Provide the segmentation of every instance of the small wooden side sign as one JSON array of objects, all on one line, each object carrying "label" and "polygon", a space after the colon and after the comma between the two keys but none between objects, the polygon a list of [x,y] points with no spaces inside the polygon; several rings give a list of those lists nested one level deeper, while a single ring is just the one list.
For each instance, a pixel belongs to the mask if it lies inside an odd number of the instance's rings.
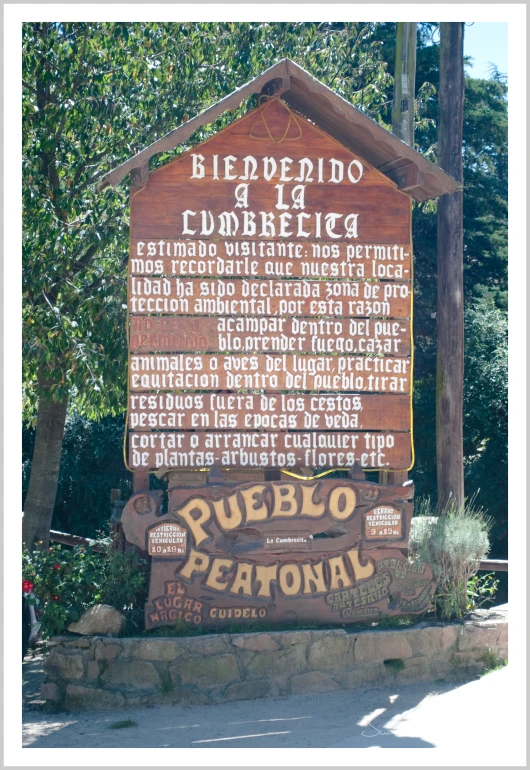
[{"label": "small wooden side sign", "polygon": [[148,533],[148,552],[150,556],[169,556],[180,557],[186,555],[186,549],[187,531],[182,527],[177,524],[170,522],[164,522],[154,526]]},{"label": "small wooden side sign", "polygon": [[402,512],[391,505],[379,505],[363,514],[364,536],[367,540],[376,539],[386,539],[390,537],[402,538]]}]

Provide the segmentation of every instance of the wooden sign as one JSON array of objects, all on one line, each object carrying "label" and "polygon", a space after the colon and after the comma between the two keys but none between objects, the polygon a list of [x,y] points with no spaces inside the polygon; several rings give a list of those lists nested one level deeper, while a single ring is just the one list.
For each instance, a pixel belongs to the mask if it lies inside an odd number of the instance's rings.
[{"label": "wooden sign", "polygon": [[132,352],[183,352],[310,353],[369,354],[408,355],[410,351],[410,321],[342,318],[327,319],[254,317],[247,316],[240,318],[221,318],[178,316],[132,316],[130,320],[130,347]]},{"label": "wooden sign", "polygon": [[405,431],[409,425],[410,415],[410,398],[406,395],[386,395],[383,402],[379,394],[333,394],[317,395],[297,394],[207,393],[165,393],[131,393],[129,397],[129,426],[134,431],[219,429],[242,430],[336,430]]},{"label": "wooden sign", "polygon": [[254,389],[271,391],[286,390],[307,390],[406,393],[410,390],[410,358],[334,356],[275,355],[266,354],[262,355],[166,354],[143,354],[130,356],[129,378],[131,391],[140,391],[148,389],[161,391],[170,390]]},{"label": "wooden sign", "polygon": [[[160,492],[148,492],[153,503],[148,514],[138,512],[134,496],[127,504],[121,517],[126,538],[145,550],[151,533],[173,523],[186,532],[182,554],[153,554],[149,596],[146,608],[146,628],[152,628],[181,620],[193,627],[218,627],[229,621],[279,623],[294,621],[315,621],[337,624],[379,619],[382,615],[413,614],[426,610],[435,587],[429,566],[407,561],[400,549],[406,546],[412,512],[412,485],[405,487],[386,486],[343,479],[306,482],[264,482],[234,486],[221,484],[194,489],[176,488],[170,490],[167,514],[160,516]],[[382,516],[399,520],[399,525],[368,527]],[[375,541],[369,530],[379,527]]]},{"label": "wooden sign", "polygon": [[403,524],[401,511],[390,505],[383,505],[366,512],[363,514],[364,536],[367,540],[378,539],[384,539],[390,536],[400,537],[402,534],[402,528]]},{"label": "wooden sign", "polygon": [[211,466],[250,468],[267,468],[304,466],[311,467],[351,467],[357,462],[363,467],[386,469],[406,464],[410,456],[410,442],[406,433],[370,432],[249,432],[208,430],[191,432],[130,432],[129,437],[129,455],[134,469],[145,470],[159,468],[202,468]]},{"label": "wooden sign", "polygon": [[132,238],[130,276],[143,276],[220,277],[225,278],[250,276],[264,278],[344,279],[352,280],[367,278],[385,280],[409,280],[411,267],[410,244],[364,243],[358,239],[353,243],[330,241],[299,243],[289,240],[285,241],[193,240],[158,240],[145,241]]},{"label": "wooden sign", "polygon": [[[128,288],[129,336],[129,465],[136,470],[210,467],[215,462],[225,468],[350,467],[356,461],[366,469],[408,470],[412,459],[410,424],[412,259],[410,198],[393,181],[276,98],[244,116],[219,133],[146,176],[131,189],[131,231]],[[242,397],[237,406],[228,406],[228,396]],[[294,408],[284,406],[291,397]]]},{"label": "wooden sign", "polygon": [[187,530],[174,523],[161,523],[156,525],[148,531],[148,552],[150,556],[185,556],[186,550]]}]

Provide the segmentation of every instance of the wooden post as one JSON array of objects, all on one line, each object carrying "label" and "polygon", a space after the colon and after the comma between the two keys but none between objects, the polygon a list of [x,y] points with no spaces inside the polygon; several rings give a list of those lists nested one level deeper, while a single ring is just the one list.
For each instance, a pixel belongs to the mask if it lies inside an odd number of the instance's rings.
[{"label": "wooden post", "polygon": [[[463,291],[463,194],[461,190],[451,194],[444,194],[438,201],[438,289],[437,324],[436,428],[438,507],[440,511],[448,500],[452,500],[460,507],[464,502],[462,413],[463,407],[464,329]],[[441,23],[440,38],[440,62],[438,164],[459,182],[463,183],[462,142],[464,86],[463,53],[463,22]]]},{"label": "wooden post", "polygon": [[[414,146],[414,105],[415,91],[416,55],[417,23],[398,22],[396,33],[396,48],[394,82],[394,94],[392,116],[392,133],[412,147]],[[379,476],[379,483],[393,485],[402,484],[409,479],[407,471],[395,472],[380,471]]]},{"label": "wooden post", "polygon": [[417,23],[397,23],[395,68],[394,81],[394,95],[392,115],[392,133],[412,147],[414,146],[414,109],[415,87],[416,57],[416,45]]},{"label": "wooden post", "polygon": [[133,492],[136,493],[140,491],[149,490],[150,486],[150,476],[149,472],[137,471],[133,471]]}]

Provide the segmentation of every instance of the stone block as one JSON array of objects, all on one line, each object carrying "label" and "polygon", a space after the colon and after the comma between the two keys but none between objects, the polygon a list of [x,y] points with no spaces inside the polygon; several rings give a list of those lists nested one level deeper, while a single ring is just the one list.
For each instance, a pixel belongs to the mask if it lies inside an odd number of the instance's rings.
[{"label": "stone block", "polygon": [[229,637],[225,634],[221,635],[216,635],[200,637],[190,637],[178,641],[188,650],[190,654],[197,655],[202,655],[206,656],[229,651],[231,647]]},{"label": "stone block", "polygon": [[311,631],[289,631],[287,632],[276,632],[272,634],[272,638],[285,647],[291,646],[295,644],[303,644],[308,645],[311,641]]},{"label": "stone block", "polygon": [[173,703],[177,703],[180,705],[190,706],[203,705],[207,705],[212,703],[212,699],[205,693],[194,689],[179,689],[176,693],[172,694],[171,701]]},{"label": "stone block", "polygon": [[91,607],[82,614],[78,621],[71,623],[68,627],[68,631],[84,635],[119,635],[122,631],[125,625],[126,620],[124,615],[113,607],[109,605],[100,604]]},{"label": "stone block", "polygon": [[308,664],[310,668],[323,669],[345,669],[350,668],[353,664],[353,651],[350,638],[344,633],[332,633],[321,636],[313,635],[313,639],[317,639],[309,646],[308,653]]},{"label": "stone block", "polygon": [[98,642],[95,648],[95,660],[109,660],[114,658],[118,656],[122,649],[121,645],[115,644],[107,644]]},{"label": "stone block", "polygon": [[257,634],[245,635],[234,635],[232,638],[232,644],[237,647],[244,649],[257,651],[261,652],[266,651],[276,650],[280,649],[280,645],[276,642],[270,634],[258,633]]},{"label": "stone block", "polygon": [[339,684],[327,675],[319,671],[313,671],[295,675],[290,680],[292,692],[298,694],[316,692],[327,692],[339,690],[340,688]]},{"label": "stone block", "polygon": [[122,694],[101,689],[88,688],[82,686],[69,684],[66,689],[65,704],[66,709],[73,712],[99,710],[109,710],[121,708],[126,703]]},{"label": "stone block", "polygon": [[354,656],[355,662],[359,664],[374,663],[379,663],[389,659],[404,659],[412,657],[412,651],[411,646],[407,638],[399,631],[374,631],[359,634],[356,639],[354,649]]},{"label": "stone block", "polygon": [[91,645],[91,640],[83,638],[79,638],[70,641],[66,641],[62,642],[62,646],[66,647],[85,648],[89,648]]},{"label": "stone block", "polygon": [[240,676],[236,658],[230,653],[201,658],[188,658],[175,664],[170,667],[170,674],[175,683],[179,680],[184,685],[189,684],[210,687],[218,685],[227,684],[240,680]]},{"label": "stone block", "polygon": [[489,625],[483,624],[471,624],[471,623],[459,628],[457,637],[458,643],[458,651],[462,652],[471,650],[486,651],[490,648],[496,653],[498,648],[506,646],[507,638],[507,626],[503,623]]},{"label": "stone block", "polygon": [[437,654],[448,650],[455,644],[457,636],[457,627],[454,625],[433,625],[421,624],[421,626],[401,631],[403,635],[409,642],[414,656],[423,655],[423,656]]},{"label": "stone block", "polygon": [[83,657],[79,654],[64,654],[54,651],[44,663],[43,667],[47,674],[56,678],[71,679],[78,679],[82,678],[84,671],[84,666]]},{"label": "stone block", "polygon": [[43,700],[50,701],[57,701],[60,697],[58,688],[56,684],[47,682],[42,685],[41,690],[41,696]]},{"label": "stone block", "polygon": [[101,676],[101,680],[107,685],[127,690],[151,690],[160,687],[161,683],[160,677],[156,669],[152,663],[141,661],[132,660],[130,661],[112,661],[109,666]]},{"label": "stone block", "polygon": [[253,677],[272,677],[298,673],[307,668],[306,653],[306,646],[301,644],[296,644],[290,647],[281,649],[277,651],[270,651],[257,654],[250,660],[246,666],[248,676]]},{"label": "stone block", "polygon": [[184,653],[184,647],[176,641],[165,639],[150,639],[148,640],[139,640],[130,652],[131,656],[135,658],[151,661],[172,661]]},{"label": "stone block", "polygon": [[271,683],[267,680],[252,680],[230,685],[224,694],[222,700],[228,701],[245,700],[268,697],[271,693]]},{"label": "stone block", "polygon": [[336,675],[336,679],[341,688],[352,689],[381,684],[387,680],[388,674],[383,663],[377,663],[372,665],[356,667],[349,670],[340,672]]},{"label": "stone block", "polygon": [[100,670],[100,665],[98,660],[88,661],[86,675],[87,679],[95,679],[99,676]]}]

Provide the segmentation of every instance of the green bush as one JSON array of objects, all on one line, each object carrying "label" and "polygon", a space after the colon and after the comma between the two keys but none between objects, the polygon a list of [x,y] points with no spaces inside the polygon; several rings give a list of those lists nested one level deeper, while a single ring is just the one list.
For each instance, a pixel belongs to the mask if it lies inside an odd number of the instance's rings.
[{"label": "green bush", "polygon": [[100,602],[102,584],[104,577],[103,556],[89,548],[79,547],[69,548],[56,544],[44,551],[36,550],[30,554],[25,548],[23,552],[23,579],[28,580],[34,585],[33,594],[38,598],[39,619],[42,624],[42,634],[44,638],[60,633],[71,623],[76,621],[85,609]]},{"label": "green bush", "polygon": [[83,611],[96,604],[109,604],[124,613],[127,620],[126,631],[130,633],[142,627],[144,606],[147,597],[148,581],[148,563],[133,551],[123,553],[112,548],[112,541],[108,538],[102,541],[106,549],[102,554],[89,547],[67,547],[56,544],[44,551],[36,550],[30,554],[25,548],[23,552],[23,579],[33,583],[33,593],[38,600],[39,619],[42,624],[42,637],[46,638],[64,631],[69,624],[78,620]]},{"label": "green bush", "polygon": [[409,543],[413,558],[428,563],[431,567],[437,588],[433,598],[433,607],[436,615],[444,619],[460,619],[465,611],[474,609],[487,598],[491,598],[491,584],[482,586],[480,580],[475,577],[481,560],[488,554],[490,544],[488,534],[491,528],[491,521],[481,508],[475,506],[474,499],[465,502],[461,509],[450,501],[437,517],[433,516],[429,498],[419,501],[416,512],[420,515],[414,522]]}]

